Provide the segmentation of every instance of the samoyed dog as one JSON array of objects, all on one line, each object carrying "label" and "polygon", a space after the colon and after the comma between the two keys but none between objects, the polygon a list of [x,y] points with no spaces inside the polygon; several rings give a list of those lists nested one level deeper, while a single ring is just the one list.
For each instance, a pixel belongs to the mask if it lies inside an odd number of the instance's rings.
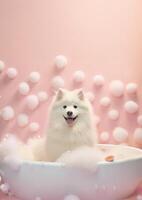
[{"label": "samoyed dog", "polygon": [[[14,146],[18,146],[15,149],[18,153],[21,158],[24,159],[39,161],[46,161],[53,162],[55,161],[60,162],[64,162],[70,165],[85,165],[85,163],[91,162],[92,164],[93,160],[95,164],[100,158],[100,153],[95,150],[95,145],[97,142],[97,133],[94,124],[94,116],[92,107],[89,101],[85,96],[84,92],[80,89],[70,91],[63,89],[59,89],[53,99],[49,110],[48,123],[47,130],[42,139],[30,139],[26,145],[18,141],[16,141]],[[0,156],[13,152],[7,144],[1,143],[0,148]]]}]

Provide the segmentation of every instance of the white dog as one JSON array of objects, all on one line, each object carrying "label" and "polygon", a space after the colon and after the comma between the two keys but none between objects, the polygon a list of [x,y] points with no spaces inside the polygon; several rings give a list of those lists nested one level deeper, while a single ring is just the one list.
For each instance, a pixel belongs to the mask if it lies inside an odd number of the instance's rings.
[{"label": "white dog", "polygon": [[[22,145],[18,141],[18,151],[20,155],[23,159],[27,159],[41,161],[50,161],[52,162],[58,160],[59,162],[64,160],[67,164],[71,162],[67,159],[70,157],[68,153],[65,152],[72,152],[71,158],[73,162],[80,157],[85,157],[80,155],[80,152],[84,155],[86,151],[86,159],[91,154],[90,149],[91,147],[95,163],[96,162],[94,150],[95,143],[97,142],[97,136],[96,131],[94,127],[94,119],[93,114],[92,107],[89,101],[85,96],[82,90],[78,89],[79,90],[69,91],[63,89],[59,89],[53,100],[49,111],[48,126],[45,136],[41,139],[31,139],[28,144],[27,147]],[[80,148],[85,148],[85,152],[81,151],[75,151]],[[0,156],[3,150],[1,146],[0,151]],[[74,152],[77,156],[73,157]],[[89,149],[88,151],[86,148],[90,148]],[[92,155],[91,158],[92,161]],[[72,159],[75,158],[75,160]],[[60,158],[61,155],[61,160]]]}]

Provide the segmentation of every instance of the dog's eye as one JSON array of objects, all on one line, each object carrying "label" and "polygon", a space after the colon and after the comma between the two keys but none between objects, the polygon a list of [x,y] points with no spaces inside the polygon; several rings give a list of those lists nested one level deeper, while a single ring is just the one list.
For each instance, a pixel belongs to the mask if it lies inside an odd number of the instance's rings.
[{"label": "dog's eye", "polygon": [[72,106],[76,109],[77,107],[77,105]]},{"label": "dog's eye", "polygon": [[68,107],[65,105],[62,107],[65,109]]}]

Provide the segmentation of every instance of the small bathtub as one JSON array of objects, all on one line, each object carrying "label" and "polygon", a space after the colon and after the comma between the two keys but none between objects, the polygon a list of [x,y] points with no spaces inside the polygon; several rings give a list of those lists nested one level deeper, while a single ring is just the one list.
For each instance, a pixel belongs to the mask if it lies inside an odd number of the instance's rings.
[{"label": "small bathtub", "polygon": [[[5,182],[9,184],[12,193],[21,200],[34,200],[38,197],[41,197],[42,200],[63,200],[69,195],[74,195],[78,197],[78,199],[85,200],[121,200],[126,197],[132,194],[142,180],[142,150],[138,149],[132,147],[122,146],[122,153],[128,152],[137,156],[131,159],[110,162],[103,162],[99,163],[96,172],[95,172],[73,168],[68,167],[61,163],[53,163],[35,162],[23,161],[21,166],[18,170],[14,170],[7,164],[0,162],[0,172]],[[110,149],[116,148],[116,145],[98,145],[106,149],[112,148]]]}]

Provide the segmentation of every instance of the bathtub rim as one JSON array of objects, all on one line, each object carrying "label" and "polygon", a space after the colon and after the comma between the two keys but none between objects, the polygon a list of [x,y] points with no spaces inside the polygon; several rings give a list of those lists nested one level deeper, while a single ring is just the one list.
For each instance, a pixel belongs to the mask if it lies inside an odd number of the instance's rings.
[{"label": "bathtub rim", "polygon": [[[21,162],[22,166],[23,164],[27,165],[42,166],[47,166],[62,167],[67,167],[65,163],[57,162],[52,162],[40,161],[36,161],[22,160]],[[120,164],[129,163],[140,160],[142,160],[142,155],[137,157],[119,160],[117,160],[113,162],[102,161],[97,164],[99,166],[105,166],[114,165],[112,166]],[[95,146],[108,147],[114,147],[121,146],[126,149],[129,149],[137,151],[142,154],[142,149],[140,149],[136,147],[126,146],[124,146],[120,144],[121,145],[107,144],[98,144]]]}]

